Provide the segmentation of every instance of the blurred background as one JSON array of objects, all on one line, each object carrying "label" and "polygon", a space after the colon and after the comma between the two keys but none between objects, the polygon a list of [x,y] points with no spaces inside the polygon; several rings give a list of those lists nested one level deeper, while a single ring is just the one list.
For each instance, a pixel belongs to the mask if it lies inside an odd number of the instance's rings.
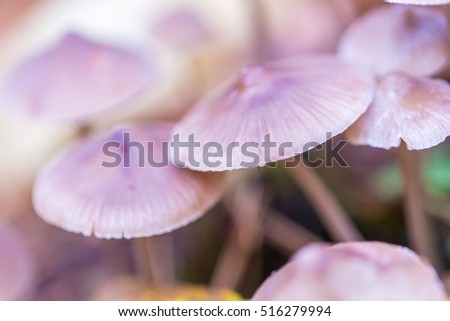
[{"label": "blurred background", "polygon": [[[145,253],[139,240],[103,240],[70,233],[47,224],[34,213],[31,204],[31,189],[36,172],[56,150],[77,137],[79,130],[76,126],[25,120],[10,114],[0,105],[0,288],[11,288],[1,299],[58,300],[145,299],[233,299],[250,298],[264,279],[286,262],[293,251],[314,240],[332,241],[306,198],[282,168],[259,168],[238,193],[245,196],[235,198],[232,187],[227,191],[222,201],[199,220],[171,233],[178,285],[157,285],[145,269]],[[183,1],[163,0],[78,0],[0,0],[0,80],[22,61],[48,48],[69,32],[76,32],[90,39],[136,50],[145,54],[155,68],[157,76],[148,92],[125,108],[118,109],[92,123],[93,130],[100,130],[118,123],[158,119],[177,120],[202,96],[225,83],[244,66],[260,61],[306,52],[334,52],[340,36],[351,21],[382,1],[370,0],[187,0]],[[342,154],[349,167],[318,168],[319,173],[368,240],[377,240],[408,246],[402,206],[402,185],[395,151],[345,145]],[[440,272],[445,280],[450,278],[445,272],[450,269],[450,145],[446,142],[421,154],[426,193],[426,209],[431,218],[443,265]],[[224,244],[233,244],[235,261],[243,266],[239,277],[217,279],[218,270],[227,268],[222,259]],[[268,215],[236,219],[235,215],[250,213],[255,199]],[[248,234],[257,236],[248,241]],[[320,154],[317,149],[309,152]]]}]

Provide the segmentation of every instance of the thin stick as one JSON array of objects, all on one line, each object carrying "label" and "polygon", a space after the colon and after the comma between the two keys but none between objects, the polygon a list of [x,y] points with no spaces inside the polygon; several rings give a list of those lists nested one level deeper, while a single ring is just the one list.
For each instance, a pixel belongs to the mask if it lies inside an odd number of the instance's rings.
[{"label": "thin stick", "polygon": [[137,238],[132,240],[131,241],[132,247],[133,261],[135,268],[137,277],[143,282],[150,283],[152,280],[152,275],[150,266],[148,253],[147,249],[146,240],[145,238]]},{"label": "thin stick", "polygon": [[151,270],[153,282],[156,286],[165,285],[169,285],[175,283],[175,265],[173,243],[172,236],[169,234],[162,234],[164,235],[154,236],[146,239],[147,250],[149,257],[150,268]]},{"label": "thin stick", "polygon": [[213,287],[232,289],[236,289],[240,283],[247,267],[250,255],[249,256],[250,249],[244,247],[239,244],[237,233],[233,231],[226,242],[223,249],[212,278],[211,283]]},{"label": "thin stick", "polygon": [[297,251],[304,246],[312,242],[318,242],[322,241],[319,237],[310,232],[292,220],[286,217],[271,208],[264,218],[263,228],[265,237],[268,242],[289,256]]},{"label": "thin stick", "polygon": [[261,202],[262,204],[262,190],[255,191],[246,186],[238,189],[235,195],[234,203],[232,207],[232,212],[234,220],[234,225],[230,234],[224,245],[224,247],[218,261],[216,269],[213,274],[211,282],[214,287],[233,289],[237,288],[244,276],[251,257],[255,250],[261,243],[261,226],[260,217],[262,213]]},{"label": "thin stick", "polygon": [[297,184],[303,191],[305,195],[306,195],[332,237],[336,241],[341,242],[358,241],[363,240],[363,237],[353,224],[344,210],[313,169],[308,168],[303,164],[287,169]]},{"label": "thin stick", "polygon": [[175,271],[174,256],[172,240],[172,236],[168,234],[157,236],[149,238],[140,238],[133,240],[134,259],[138,276],[145,282],[151,283],[156,286],[169,285],[175,283]]},{"label": "thin stick", "polygon": [[422,189],[422,183],[420,175],[420,167],[419,163],[418,152],[414,151],[409,151],[403,142],[399,149],[399,158],[403,176],[404,188],[404,202],[406,225],[412,248],[422,255],[426,257],[434,264],[436,268],[441,268],[442,264],[437,253],[435,243],[431,231],[431,226],[425,211],[424,195]]}]

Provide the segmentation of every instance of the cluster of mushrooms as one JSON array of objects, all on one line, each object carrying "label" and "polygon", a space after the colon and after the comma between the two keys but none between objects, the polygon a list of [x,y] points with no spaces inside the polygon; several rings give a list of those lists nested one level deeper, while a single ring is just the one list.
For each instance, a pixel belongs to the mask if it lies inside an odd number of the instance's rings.
[{"label": "cluster of mushrooms", "polygon": [[[33,206],[38,216],[48,223],[68,231],[101,238],[148,238],[150,242],[201,217],[219,201],[230,187],[230,170],[236,176],[237,185],[246,183],[247,175],[258,175],[246,166],[248,160],[238,147],[218,157],[219,166],[205,165],[204,146],[213,141],[224,147],[237,142],[241,145],[250,142],[262,143],[268,134],[277,147],[288,141],[293,144],[282,152],[276,147],[267,156],[260,146],[253,150],[260,161],[249,166],[255,168],[290,159],[326,142],[328,132],[335,136],[342,134],[353,144],[387,149],[398,148],[405,181],[405,214],[413,248],[419,255],[403,247],[376,242],[366,242],[334,197],[312,169],[303,164],[286,169],[308,197],[336,244],[312,243],[300,249],[285,266],[264,282],[254,296],[255,300],[447,300],[446,291],[434,268],[440,265],[433,234],[425,214],[416,152],[441,144],[450,134],[450,85],[437,77],[446,72],[450,61],[450,29],[445,14],[429,6],[450,3],[450,1],[411,0],[378,6],[355,19],[344,32],[339,41],[336,54],[305,53],[266,61],[261,49],[265,34],[259,35],[255,48],[256,63],[242,69],[239,75],[225,86],[218,87],[200,100],[178,121],[130,122],[98,130],[91,125],[99,118],[128,105],[154,86],[158,72],[153,60],[139,52],[95,41],[75,32],[69,33],[47,49],[19,64],[8,76],[0,88],[1,106],[18,115],[35,121],[74,125],[78,128],[77,139],[68,144],[40,169],[33,186]],[[252,205],[240,211],[241,228],[247,228],[251,245],[259,236],[250,217],[260,215],[263,197],[244,190]],[[176,138],[187,142],[192,134],[197,142],[193,155],[197,164],[193,165],[187,154],[181,154],[182,168],[176,164],[167,146]],[[185,41],[200,41],[209,35],[190,20],[189,40],[163,34],[180,47]],[[110,142],[117,143],[115,151],[129,162],[128,166],[102,166],[110,160],[103,147]],[[1,270],[5,266],[29,278],[30,271],[21,271],[21,251],[13,251],[10,260],[0,262]],[[157,167],[142,161],[142,154],[151,154],[156,163],[169,159],[167,166]],[[0,252],[9,251],[3,238],[14,237],[0,231]],[[146,150],[130,146],[123,140],[126,132],[131,141],[140,143]],[[234,252],[231,246],[223,259],[233,262]],[[17,293],[3,294],[0,287],[0,297],[15,298]],[[228,285],[219,275],[215,285]],[[235,267],[237,275],[242,273],[239,261]]]}]

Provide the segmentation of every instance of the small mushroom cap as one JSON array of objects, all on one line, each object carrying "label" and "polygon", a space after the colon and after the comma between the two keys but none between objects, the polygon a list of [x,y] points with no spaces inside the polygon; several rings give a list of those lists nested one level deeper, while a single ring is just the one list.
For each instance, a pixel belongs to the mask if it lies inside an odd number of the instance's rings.
[{"label": "small mushroom cap", "polygon": [[[34,186],[33,195],[33,204],[38,215],[46,221],[69,231],[81,233],[87,236],[93,234],[100,238],[129,238],[150,236],[169,232],[190,223],[204,214],[221,196],[224,176],[212,173],[198,173],[176,167],[168,162],[167,150],[164,146],[168,140],[172,124],[158,123],[120,128],[110,133],[93,136],[79,142],[54,159],[40,172]],[[140,151],[136,146],[139,142],[143,146]],[[131,139],[128,144],[127,133]],[[165,162],[164,166],[155,164]]]},{"label": "small mushroom cap", "polygon": [[385,0],[385,2],[392,3],[404,4],[415,5],[438,5],[449,4],[450,2],[450,0]]},{"label": "small mushroom cap", "polygon": [[402,139],[406,144],[409,150],[417,150],[430,148],[444,141],[450,133],[450,86],[446,81],[423,78],[416,78],[403,73],[393,73],[385,76],[380,79],[374,101],[365,114],[346,131],[346,137],[355,145],[368,145],[374,147],[389,149],[393,147],[399,147]]},{"label": "small mushroom cap", "polygon": [[[194,163],[184,148],[177,156],[171,155],[173,161],[194,170],[203,171],[220,171],[261,166],[271,162],[290,158],[295,155],[302,153],[326,141],[327,132],[336,135],[342,132],[352,124],[368,107],[373,98],[375,87],[375,82],[371,75],[331,56],[307,55],[301,57],[277,61],[244,69],[239,77],[228,90],[216,93],[200,101],[173,129],[173,141],[187,142],[190,136],[200,146],[191,149]],[[213,160],[214,165],[208,164],[212,160],[205,156],[207,152],[216,151],[208,144],[215,144],[223,149],[223,153]],[[264,148],[263,143],[267,134],[276,147]]]},{"label": "small mushroom cap", "polygon": [[414,253],[406,248],[377,242],[362,242],[358,243],[346,243],[330,246],[312,244],[300,250],[290,262],[266,280],[254,295],[253,300],[312,300],[316,301],[327,300],[446,300],[445,290],[435,271],[431,266],[424,262]]},{"label": "small mushroom cap", "polygon": [[421,76],[435,75],[444,69],[448,64],[450,41],[449,27],[444,13],[429,8],[394,5],[377,8],[356,19],[345,32],[339,44],[338,54],[343,60],[353,62],[365,67],[377,74],[382,75],[390,72],[399,71],[407,72],[412,75]]},{"label": "small mushroom cap", "polygon": [[0,90],[0,100],[3,106],[13,112],[30,118],[48,121],[63,122],[85,122],[100,113],[121,105],[145,89],[153,76],[153,72],[147,63],[138,54],[121,49],[95,43],[78,35],[72,33],[67,35],[54,47],[26,61],[20,65],[7,76]]},{"label": "small mushroom cap", "polygon": [[32,289],[33,281],[33,276],[32,263],[23,243],[21,237],[11,226],[0,223],[0,301],[7,300],[16,300],[25,299]]}]

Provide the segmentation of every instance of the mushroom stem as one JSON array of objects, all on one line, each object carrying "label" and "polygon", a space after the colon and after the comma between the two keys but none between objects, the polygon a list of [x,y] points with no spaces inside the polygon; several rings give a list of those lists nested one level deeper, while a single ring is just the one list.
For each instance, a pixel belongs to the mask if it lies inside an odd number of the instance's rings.
[{"label": "mushroom stem", "polygon": [[133,261],[137,275],[142,281],[147,282],[151,282],[152,278],[149,261],[146,242],[146,238],[138,238],[131,240],[132,247]]},{"label": "mushroom stem", "polygon": [[215,270],[211,282],[213,287],[233,289],[237,288],[245,274],[247,268],[252,255],[261,243],[261,233],[262,197],[262,188],[253,189],[248,186],[241,186],[237,191],[232,206],[232,212],[234,223],[231,233],[226,241]]},{"label": "mushroom stem", "polygon": [[173,240],[171,234],[163,234],[156,236],[146,238],[146,243],[150,267],[151,270],[153,283],[157,286],[175,284],[175,264],[173,244]]},{"label": "mushroom stem", "polygon": [[252,0],[248,2],[250,6],[250,12],[252,16],[253,30],[253,40],[254,38],[253,48],[255,63],[261,63],[265,61],[270,58],[271,54],[268,50],[269,50],[268,38],[265,21],[266,17],[264,5],[261,0]]},{"label": "mushroom stem", "polygon": [[314,170],[306,167],[304,164],[299,164],[301,165],[287,169],[296,183],[303,191],[306,195],[332,237],[335,241],[342,242],[358,241],[363,240],[363,237],[353,224],[344,210]]},{"label": "mushroom stem", "polygon": [[435,266],[438,270],[442,266],[437,253],[433,236],[432,236],[430,223],[426,215],[425,210],[424,197],[420,172],[420,164],[418,152],[408,150],[405,143],[403,141],[399,149],[399,158],[402,172],[404,187],[404,202],[406,225],[412,248],[420,254],[428,258]]},{"label": "mushroom stem", "polygon": [[319,237],[304,228],[295,222],[279,213],[271,208],[265,216],[263,224],[264,236],[267,242],[279,249],[284,253],[289,256],[296,252],[301,248],[309,243],[321,241]]},{"label": "mushroom stem", "polygon": [[175,283],[175,269],[172,239],[171,235],[161,235],[148,238],[140,238],[133,240],[134,250],[134,257],[137,273],[143,281],[151,283],[156,286],[161,286]]}]

